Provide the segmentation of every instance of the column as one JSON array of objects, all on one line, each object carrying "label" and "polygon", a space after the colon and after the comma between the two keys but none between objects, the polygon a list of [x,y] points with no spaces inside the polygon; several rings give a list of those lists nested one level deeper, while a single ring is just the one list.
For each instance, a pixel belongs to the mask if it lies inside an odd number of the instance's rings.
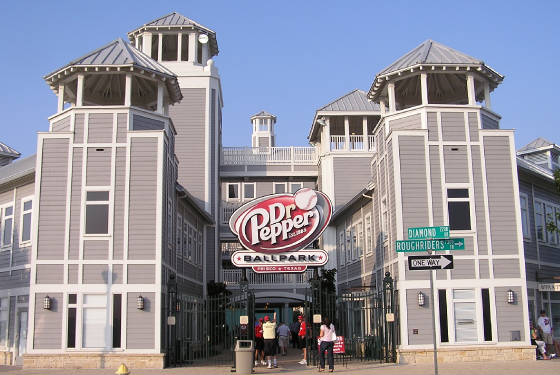
[{"label": "column", "polygon": [[191,62],[196,62],[196,54],[197,50],[196,46],[197,40],[197,33],[193,32],[189,34],[189,42],[188,49],[189,47],[188,61]]},{"label": "column", "polygon": [[209,57],[209,44],[207,43],[202,45],[202,64],[205,65],[206,65],[207,62]]},{"label": "column", "polygon": [[58,89],[58,101],[57,112],[59,113],[63,111],[64,109],[64,97],[65,85],[63,84],[59,84]]},{"label": "column", "polygon": [[364,151],[368,151],[369,150],[368,141],[367,122],[367,116],[363,116],[363,147]]},{"label": "column", "polygon": [[76,106],[79,107],[83,106],[83,100],[84,82],[85,78],[83,73],[79,74],[78,75],[77,81]]},{"label": "column", "polygon": [[331,144],[330,125],[330,121],[329,117],[326,117],[325,120],[326,125],[322,127],[324,129],[321,129],[321,134],[324,134],[324,138],[323,151],[325,153],[331,151]]},{"label": "column", "polygon": [[428,88],[427,77],[427,73],[422,73],[420,74],[421,84],[421,91],[422,105],[427,105],[428,103]]},{"label": "column", "polygon": [[149,56],[151,56],[151,49],[152,37],[152,33],[149,33],[147,32],[143,34],[143,41],[142,52],[143,52]]},{"label": "column", "polygon": [[395,85],[392,81],[391,83],[389,83],[387,88],[388,92],[389,106],[389,112],[392,113],[396,111],[395,94]]},{"label": "column", "polygon": [[158,58],[157,60],[161,62],[162,60],[162,53],[163,35],[164,34],[160,33],[158,35],[159,42],[158,40]]},{"label": "column", "polygon": [[132,91],[131,89],[132,79],[132,75],[131,73],[127,73],[125,77],[125,91],[124,106],[131,106],[131,95]]},{"label": "column", "polygon": [[384,116],[386,112],[386,104],[384,100],[380,100],[380,111],[382,116]]},{"label": "column", "polygon": [[491,104],[490,87],[489,82],[485,82],[484,86],[484,90],[485,104],[486,108],[491,109]]},{"label": "column", "polygon": [[344,120],[345,138],[345,150],[350,150],[350,143],[349,124],[349,120],[348,116],[344,116]]},{"label": "column", "polygon": [[163,109],[164,89],[164,84],[162,81],[158,81],[157,99],[157,103],[156,112],[160,114],[163,114]]},{"label": "column", "polygon": [[476,98],[475,87],[474,76],[471,74],[467,74],[467,84],[468,104],[472,105],[476,104]]},{"label": "column", "polygon": [[177,61],[181,61],[182,51],[182,33],[178,33],[177,38],[178,36],[177,44],[178,48],[177,49]]}]

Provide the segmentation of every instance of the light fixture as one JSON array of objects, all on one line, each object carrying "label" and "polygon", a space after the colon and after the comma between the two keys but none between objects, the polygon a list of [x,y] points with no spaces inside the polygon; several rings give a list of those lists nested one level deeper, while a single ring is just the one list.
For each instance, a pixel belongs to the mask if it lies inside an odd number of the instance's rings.
[{"label": "light fixture", "polygon": [[202,44],[204,44],[208,43],[209,39],[208,35],[204,34],[200,34],[198,37],[198,41]]},{"label": "light fixture", "polygon": [[418,306],[424,306],[425,304],[425,299],[424,295],[420,290],[417,295],[418,301]]},{"label": "light fixture", "polygon": [[326,126],[327,124],[324,118],[322,117],[321,117],[317,119],[317,123],[322,126]]},{"label": "light fixture", "polygon": [[137,298],[136,305],[137,309],[140,310],[144,310],[144,299],[140,294]]},{"label": "light fixture", "polygon": [[507,303],[512,304],[516,303],[515,302],[515,292],[511,289],[507,291]]},{"label": "light fixture", "polygon": [[51,310],[51,298],[47,295],[46,295],[43,300],[43,309],[47,310]]}]

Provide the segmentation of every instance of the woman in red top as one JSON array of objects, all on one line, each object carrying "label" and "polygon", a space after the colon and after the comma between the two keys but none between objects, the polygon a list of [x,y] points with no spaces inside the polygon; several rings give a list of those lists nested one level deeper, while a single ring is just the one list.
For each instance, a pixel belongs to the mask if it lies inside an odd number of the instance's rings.
[{"label": "woman in red top", "polygon": [[260,318],[259,321],[255,327],[255,366],[258,366],[259,356],[260,356],[262,365],[266,365],[266,362],[264,360],[264,351],[263,328],[263,318]]},{"label": "woman in red top", "polygon": [[303,365],[307,365],[307,353],[305,340],[306,338],[306,323],[303,318],[304,317],[300,315],[299,317],[298,315],[298,322],[300,323],[300,327],[298,335],[298,346],[303,352],[303,359],[299,362],[298,363]]}]

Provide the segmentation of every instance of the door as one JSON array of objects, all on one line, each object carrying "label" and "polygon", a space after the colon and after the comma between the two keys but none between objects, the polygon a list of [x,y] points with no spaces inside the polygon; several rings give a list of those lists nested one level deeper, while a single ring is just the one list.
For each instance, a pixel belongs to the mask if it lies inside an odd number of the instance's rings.
[{"label": "door", "polygon": [[15,356],[15,365],[21,366],[23,363],[23,359],[22,355],[26,353],[27,332],[28,321],[28,312],[26,308],[24,309],[18,309],[17,314],[16,336],[15,339],[15,347],[16,351]]}]

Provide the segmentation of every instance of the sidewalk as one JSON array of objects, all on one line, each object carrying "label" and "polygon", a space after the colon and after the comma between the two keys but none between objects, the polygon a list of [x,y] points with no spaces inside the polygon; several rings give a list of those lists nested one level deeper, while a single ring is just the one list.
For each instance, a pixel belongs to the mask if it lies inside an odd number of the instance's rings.
[{"label": "sidewalk", "polygon": [[[490,362],[460,362],[452,364],[440,364],[439,369],[440,375],[498,375],[502,374],[521,375],[529,374],[550,375],[560,375],[560,359],[545,361],[516,361],[506,362],[502,361]],[[386,375],[429,375],[434,373],[433,365],[407,365],[383,364],[368,362],[362,363],[351,363],[347,367],[339,366],[335,368],[335,373],[365,375],[381,374]],[[11,374],[18,375],[75,375],[113,375],[117,369],[95,369],[91,370],[75,369],[23,369],[15,367],[0,366],[0,374],[5,375]],[[233,374],[230,367],[184,367],[159,370],[131,369],[130,375],[154,375],[158,374],[169,375],[191,374],[196,375],[229,375]],[[288,374],[295,373],[303,375],[308,374],[317,374],[317,368],[299,365],[296,361],[290,360],[288,361],[280,361],[278,369],[268,369],[264,367],[256,367],[254,374]]]}]

